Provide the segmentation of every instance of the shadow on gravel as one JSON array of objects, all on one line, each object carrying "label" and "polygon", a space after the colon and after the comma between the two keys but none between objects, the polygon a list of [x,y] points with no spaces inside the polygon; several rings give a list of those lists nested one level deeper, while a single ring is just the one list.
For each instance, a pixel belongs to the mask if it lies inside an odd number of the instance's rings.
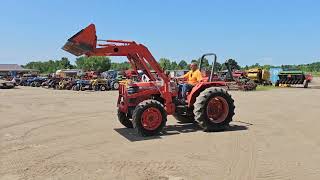
[{"label": "shadow on gravel", "polygon": [[320,86],[313,86],[309,87],[312,89],[320,89]]},{"label": "shadow on gravel", "polygon": [[150,140],[154,139],[158,139],[162,138],[160,136],[144,137],[138,136],[136,132],[135,133],[134,129],[130,128],[118,128],[114,129],[114,130],[127,139],[132,142],[139,141]]},{"label": "shadow on gravel", "polygon": [[[178,134],[189,133],[198,131],[202,131],[202,129],[195,123],[183,123],[185,124],[168,125],[165,127],[163,133],[157,136],[148,137],[144,137],[138,136],[134,130],[135,129],[124,128],[120,128],[114,129],[114,130],[127,139],[132,142],[139,141],[149,140],[160,139],[165,136],[178,135]],[[248,130],[248,127],[252,125],[252,124],[244,122],[239,121],[235,121],[241,123],[245,125],[236,125],[232,124],[225,129],[220,131],[210,132],[207,133],[217,133],[233,131],[237,131]]]}]

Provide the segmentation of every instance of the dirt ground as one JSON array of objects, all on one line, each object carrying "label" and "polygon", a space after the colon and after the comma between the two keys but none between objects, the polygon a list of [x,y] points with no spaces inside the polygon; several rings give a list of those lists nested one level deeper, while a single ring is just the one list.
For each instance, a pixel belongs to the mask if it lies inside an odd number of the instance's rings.
[{"label": "dirt ground", "polygon": [[320,120],[320,79],[315,79],[313,84],[315,87],[306,89],[300,88],[280,88],[267,91],[245,92],[230,92],[235,100],[236,112],[232,125],[227,131],[221,132],[205,133],[193,124],[179,124],[170,115],[165,134],[159,137],[147,138],[142,138],[135,135],[132,129],[126,129],[117,121],[116,112],[116,106],[117,92],[83,92],[50,90],[41,88],[21,87],[14,89],[0,91],[0,179],[105,179],[131,179],[135,180],[148,179],[174,180],[187,179],[194,180],[211,179],[239,179],[243,180],[258,179],[320,179],[320,138],[319,134]]}]

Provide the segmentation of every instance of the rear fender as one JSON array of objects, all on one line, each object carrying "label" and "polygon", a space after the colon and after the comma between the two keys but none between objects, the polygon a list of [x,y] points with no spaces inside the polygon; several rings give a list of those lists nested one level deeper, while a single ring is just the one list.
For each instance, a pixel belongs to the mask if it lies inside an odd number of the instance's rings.
[{"label": "rear fender", "polygon": [[217,81],[213,82],[201,82],[197,84],[197,85],[193,87],[191,92],[189,93],[187,97],[187,101],[188,107],[192,107],[196,100],[196,99],[202,91],[208,88],[213,87],[225,87],[227,86],[226,82],[222,81]]}]

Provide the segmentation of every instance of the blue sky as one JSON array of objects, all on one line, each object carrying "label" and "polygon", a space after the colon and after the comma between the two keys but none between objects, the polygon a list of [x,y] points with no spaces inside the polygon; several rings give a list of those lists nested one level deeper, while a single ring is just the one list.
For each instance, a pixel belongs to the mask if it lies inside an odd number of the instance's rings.
[{"label": "blue sky", "polygon": [[[189,61],[200,56],[204,53],[211,52],[217,53],[220,61],[224,61],[228,58],[234,58],[242,65],[257,63],[264,64],[276,64],[274,65],[309,63],[320,59],[320,1],[295,0],[253,0],[249,1],[215,0],[208,1],[194,0],[117,0],[97,1],[67,0],[33,0],[27,1],[19,0],[2,0],[0,6],[0,21],[1,25],[0,32],[0,63],[14,63],[23,64],[29,61],[59,59],[64,56],[74,61],[75,57],[60,49],[69,37],[90,23],[96,24],[98,39],[116,39],[133,40],[146,45],[156,58],[166,57],[178,61],[182,59]],[[126,59],[113,59],[118,62]]]}]

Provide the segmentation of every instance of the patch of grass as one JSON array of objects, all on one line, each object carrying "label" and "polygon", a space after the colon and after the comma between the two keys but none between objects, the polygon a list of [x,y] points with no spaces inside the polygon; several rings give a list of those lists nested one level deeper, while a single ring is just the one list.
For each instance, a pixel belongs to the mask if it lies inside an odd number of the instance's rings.
[{"label": "patch of grass", "polygon": [[271,90],[276,88],[276,87],[272,85],[273,86],[267,86],[259,85],[256,87],[256,91],[266,91]]},{"label": "patch of grass", "polygon": [[313,77],[320,77],[320,72],[313,72],[311,73]]}]

